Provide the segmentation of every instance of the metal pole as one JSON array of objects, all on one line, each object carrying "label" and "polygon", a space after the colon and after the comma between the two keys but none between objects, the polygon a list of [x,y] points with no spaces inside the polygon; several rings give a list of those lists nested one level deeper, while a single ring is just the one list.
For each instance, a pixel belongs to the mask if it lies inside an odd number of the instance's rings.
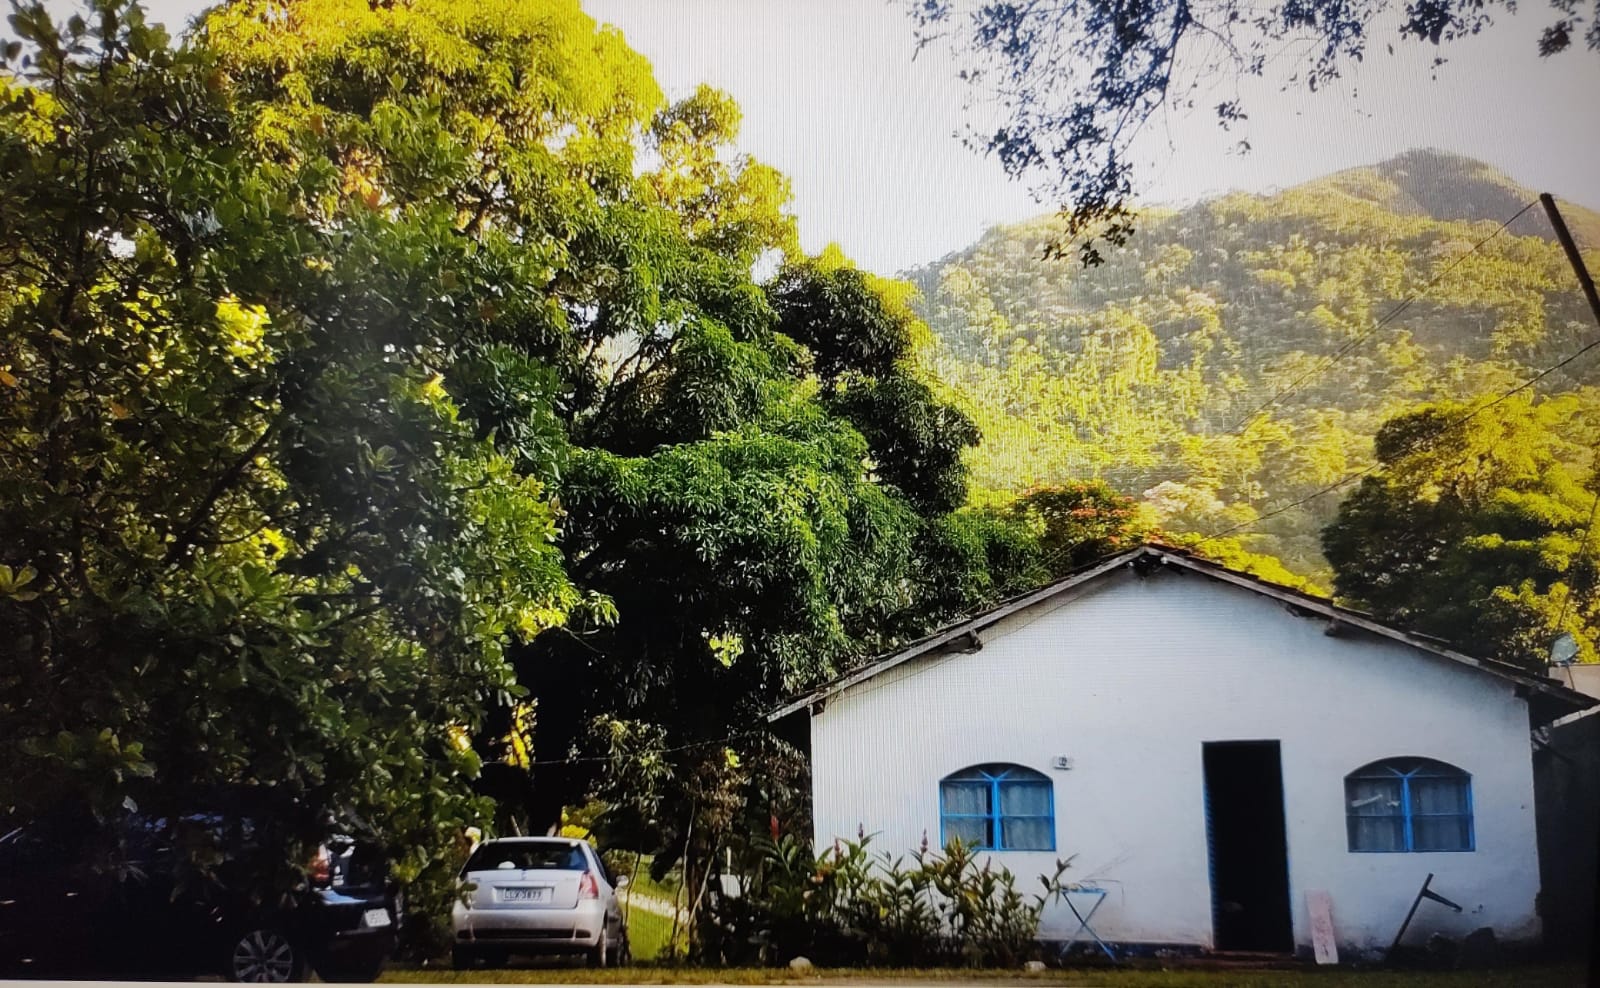
[{"label": "metal pole", "polygon": [[1548,193],[1542,193],[1540,200],[1550,220],[1555,233],[1564,250],[1584,292],[1596,321],[1600,324],[1600,295],[1577,246],[1570,233],[1558,209],[1553,196]]},{"label": "metal pole", "polygon": [[1428,890],[1433,874],[1429,873],[1411,906],[1392,944],[1385,956],[1386,961],[1392,958],[1411,922],[1416,911]]}]

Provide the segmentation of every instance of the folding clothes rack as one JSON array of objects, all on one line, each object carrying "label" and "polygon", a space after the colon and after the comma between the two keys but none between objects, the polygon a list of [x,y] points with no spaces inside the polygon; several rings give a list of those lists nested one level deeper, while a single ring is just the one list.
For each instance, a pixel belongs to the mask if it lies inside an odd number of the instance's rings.
[{"label": "folding clothes rack", "polygon": [[[1061,951],[1063,957],[1086,934],[1106,955],[1114,963],[1118,961],[1116,955],[1092,927],[1090,921],[1107,896],[1107,890],[1097,885],[1077,883],[1061,887],[1058,893],[1079,923],[1078,927],[1062,946]],[[1072,895],[1085,895],[1094,897],[1086,913],[1080,913],[1072,899]]]}]

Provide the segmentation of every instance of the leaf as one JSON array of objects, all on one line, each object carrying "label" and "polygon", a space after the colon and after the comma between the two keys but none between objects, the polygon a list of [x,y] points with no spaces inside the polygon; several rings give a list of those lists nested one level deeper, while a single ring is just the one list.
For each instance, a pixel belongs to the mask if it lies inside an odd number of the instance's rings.
[{"label": "leaf", "polygon": [[14,387],[18,386],[18,379],[5,368],[0,368],[0,385],[4,385],[10,387]]},{"label": "leaf", "polygon": [[0,593],[24,600],[34,599],[35,594],[23,592],[22,588],[33,582],[37,576],[37,572],[32,566],[26,565],[15,571],[9,566],[0,564]]}]

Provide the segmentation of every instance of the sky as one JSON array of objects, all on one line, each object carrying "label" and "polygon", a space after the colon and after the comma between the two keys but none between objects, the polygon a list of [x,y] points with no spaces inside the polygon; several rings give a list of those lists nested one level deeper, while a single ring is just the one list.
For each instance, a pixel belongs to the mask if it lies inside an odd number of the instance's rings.
[{"label": "sky", "polygon": [[[684,96],[705,82],[731,93],[745,112],[739,147],[790,176],[803,247],[812,252],[834,242],[865,267],[887,273],[934,261],[973,242],[989,226],[1049,212],[994,162],[964,147],[955,136],[965,122],[962,85],[949,52],[930,47],[918,55],[903,0],[582,0],[592,17],[619,27],[631,45],[649,58],[668,97]],[[1396,41],[1392,57],[1381,42],[1397,35],[1392,23],[1378,26],[1368,59],[1346,75],[1345,86],[1315,94],[1281,91],[1277,82],[1252,80],[1240,89],[1251,117],[1245,133],[1254,150],[1241,156],[1208,111],[1169,115],[1146,131],[1138,148],[1142,201],[1177,205],[1230,190],[1267,192],[1344,168],[1373,163],[1414,147],[1433,147],[1482,159],[1527,186],[1595,207],[1600,201],[1600,57],[1579,48],[1549,60],[1537,57],[1535,40],[1553,14],[1536,2],[1478,36],[1447,47],[1448,63],[1434,72],[1432,45]],[[146,0],[154,16],[176,26],[207,5],[203,0]]]}]

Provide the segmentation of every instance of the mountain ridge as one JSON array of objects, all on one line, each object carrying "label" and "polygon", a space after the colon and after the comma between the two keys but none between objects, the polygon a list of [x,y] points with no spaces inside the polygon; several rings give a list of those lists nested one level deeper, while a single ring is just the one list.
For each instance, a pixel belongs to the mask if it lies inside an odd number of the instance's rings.
[{"label": "mountain ridge", "polygon": [[[1494,166],[1473,157],[1432,148],[1415,148],[1372,164],[1346,168],[1282,188],[1264,192],[1228,191],[1179,206],[1151,206],[1141,211],[1145,219],[1167,217],[1218,202],[1242,198],[1267,203],[1298,194],[1334,194],[1401,215],[1418,216],[1441,222],[1505,222],[1531,203],[1532,207],[1508,226],[1512,234],[1555,239],[1554,231],[1537,201],[1541,191],[1522,184]],[[1600,210],[1552,192],[1570,232],[1583,250],[1600,250]],[[960,256],[998,231],[1041,224],[1056,226],[1061,222],[1057,213],[1042,212],[1034,216],[992,225],[972,243],[929,262],[900,270],[896,276],[915,281],[917,273]]]},{"label": "mountain ridge", "polygon": [[[1418,148],[1371,165],[1341,170],[1293,187],[1308,190],[1325,188],[1376,204],[1401,215],[1423,215],[1439,221],[1505,221],[1538,198],[1539,192],[1518,182],[1505,173],[1480,160],[1431,148]],[[1600,248],[1600,212],[1557,195],[1558,208],[1574,237],[1585,247]],[[1519,235],[1554,236],[1541,208],[1536,206],[1510,224],[1511,232]]]},{"label": "mountain ridge", "polygon": [[[1245,548],[1277,556],[1301,576],[1327,578],[1318,535],[1337,509],[1339,495],[1321,496],[1289,512],[1275,510],[1372,464],[1372,437],[1385,419],[1428,401],[1475,399],[1513,387],[1595,339],[1597,329],[1566,257],[1537,204],[1504,231],[1499,225],[1538,196],[1482,162],[1423,149],[1363,168],[1347,169],[1268,196],[1235,193],[1179,209],[1148,212],[1134,237],[1095,268],[1044,259],[1044,246],[1061,232],[1059,216],[994,227],[966,249],[908,273],[934,341],[922,358],[943,392],[977,422],[985,439],[968,458],[976,488],[1004,492],[1039,484],[1098,478],[1142,498],[1174,531],[1213,532],[1246,523]],[[1585,359],[1540,382],[1541,395],[1580,395],[1588,410],[1574,426],[1592,447],[1600,418],[1600,391],[1589,382],[1594,360]],[[1590,270],[1600,270],[1600,213],[1563,202],[1562,214],[1589,255]]]}]

